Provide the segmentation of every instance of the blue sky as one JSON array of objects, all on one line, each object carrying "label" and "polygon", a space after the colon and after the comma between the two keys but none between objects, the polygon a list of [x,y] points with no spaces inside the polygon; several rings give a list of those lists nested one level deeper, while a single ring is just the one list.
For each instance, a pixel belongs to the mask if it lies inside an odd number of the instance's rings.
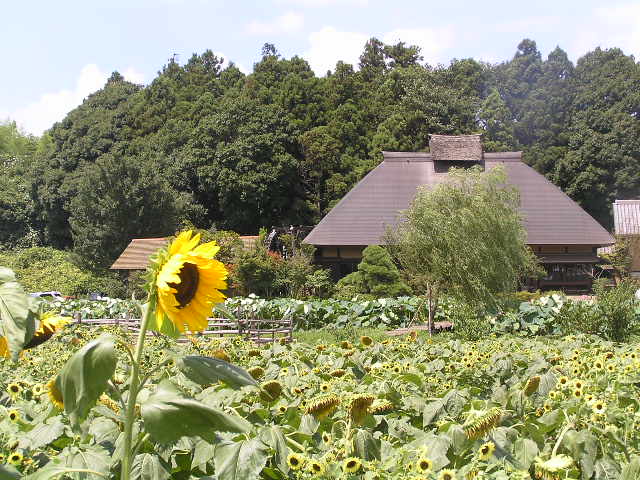
[{"label": "blue sky", "polygon": [[493,62],[504,61],[513,55],[520,40],[527,37],[536,41],[544,56],[558,44],[575,60],[592,48],[617,46],[640,59],[640,1],[545,0],[532,2],[497,1],[281,0],[245,1],[197,0],[22,0],[2,3],[3,23],[0,31],[5,67],[0,78],[0,119],[14,118],[26,132],[40,134],[102,85],[113,70],[118,70],[131,80],[140,83],[150,82],[172,54],[176,53],[180,62],[185,62],[192,53],[209,49],[233,61],[248,73],[259,57],[261,46],[266,42],[274,43],[282,55],[288,57],[297,54],[307,59],[318,74],[322,75],[339,60],[356,62],[366,38],[375,36],[389,43],[400,40],[421,46],[426,62],[447,64],[452,58],[472,57]]}]

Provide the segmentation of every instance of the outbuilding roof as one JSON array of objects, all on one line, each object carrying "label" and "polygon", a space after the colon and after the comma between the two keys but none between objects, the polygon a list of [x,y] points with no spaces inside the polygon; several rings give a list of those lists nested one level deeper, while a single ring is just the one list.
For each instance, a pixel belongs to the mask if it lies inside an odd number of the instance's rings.
[{"label": "outbuilding roof", "polygon": [[144,270],[148,266],[150,257],[153,254],[167,243],[169,239],[165,237],[151,238],[133,239],[110,268],[124,270]]},{"label": "outbuilding roof", "polygon": [[614,223],[615,233],[618,235],[635,235],[640,234],[640,200],[616,200],[613,205]]},{"label": "outbuilding roof", "polygon": [[[432,153],[383,152],[384,161],[367,175],[325,216],[303,241],[318,246],[363,246],[382,243],[386,228],[397,225],[402,211],[408,208],[419,186],[434,186],[446,180],[448,173],[435,170]],[[528,235],[528,243],[534,245],[605,245],[613,243],[614,239],[602,226],[556,186],[521,160],[521,152],[484,153],[483,159],[485,170],[504,164],[509,183],[519,189],[521,202],[520,208]]]}]

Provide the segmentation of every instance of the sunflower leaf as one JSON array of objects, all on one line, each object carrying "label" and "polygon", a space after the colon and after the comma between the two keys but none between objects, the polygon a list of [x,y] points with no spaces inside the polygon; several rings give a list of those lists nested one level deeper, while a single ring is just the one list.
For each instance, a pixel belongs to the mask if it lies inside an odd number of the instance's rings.
[{"label": "sunflower leaf", "polygon": [[20,472],[14,467],[10,465],[4,465],[0,464],[0,480],[16,480],[21,478]]},{"label": "sunflower leaf", "polygon": [[[168,336],[172,338],[176,338],[180,337],[181,333],[174,324],[167,316],[166,314],[162,316],[162,320],[159,322],[154,311],[150,318],[148,325],[148,329]],[[142,318],[145,318],[148,308],[159,308],[157,307],[150,307],[150,303],[146,303],[141,306],[142,314]]]},{"label": "sunflower leaf", "polygon": [[249,385],[258,386],[258,383],[243,369],[220,359],[201,356],[186,356],[176,359],[176,364],[181,371],[191,380],[202,386],[209,385],[222,381],[231,387],[236,388]]},{"label": "sunflower leaf", "polygon": [[267,462],[268,456],[268,451],[266,446],[259,438],[254,438],[250,440],[238,442],[226,442],[221,444],[216,447],[214,461],[216,474],[219,480],[241,480],[257,478]]},{"label": "sunflower leaf", "polygon": [[[214,432],[229,432],[240,433],[247,432],[250,428],[250,424],[244,419],[210,407],[196,400],[184,397],[171,382],[164,380],[159,384],[157,390],[141,405],[141,412],[146,430],[153,438],[162,443],[174,441],[183,436],[199,436],[209,439]],[[179,423],[174,419],[180,419]]]},{"label": "sunflower leaf", "polygon": [[136,456],[133,462],[131,476],[132,480],[167,480],[171,475],[171,467],[158,456],[149,453],[145,453]]},{"label": "sunflower leaf", "polygon": [[56,379],[55,384],[62,394],[64,408],[74,427],[78,427],[81,421],[85,419],[99,397],[107,388],[109,379],[114,375],[117,359],[113,337],[106,336],[90,342],[72,356],[67,362]]},{"label": "sunflower leaf", "polygon": [[15,275],[13,271],[5,267],[0,267],[0,336],[4,337],[7,343],[8,349],[13,359],[17,360],[19,354],[25,345],[33,336],[35,329],[35,316],[34,309],[35,299],[27,295],[21,285],[15,281]]}]

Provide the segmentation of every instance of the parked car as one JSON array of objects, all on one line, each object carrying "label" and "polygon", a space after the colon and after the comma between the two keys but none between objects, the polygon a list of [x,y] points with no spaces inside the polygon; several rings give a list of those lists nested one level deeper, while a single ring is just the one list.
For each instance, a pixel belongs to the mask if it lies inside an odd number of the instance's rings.
[{"label": "parked car", "polygon": [[66,297],[61,292],[55,291],[48,291],[46,292],[36,292],[30,293],[31,296],[36,297],[48,299],[55,299],[64,300]]}]

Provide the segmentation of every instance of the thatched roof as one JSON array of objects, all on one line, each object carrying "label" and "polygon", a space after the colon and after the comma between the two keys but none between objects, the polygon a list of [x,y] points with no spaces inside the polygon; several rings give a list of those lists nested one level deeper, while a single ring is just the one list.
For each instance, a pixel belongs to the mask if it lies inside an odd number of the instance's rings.
[{"label": "thatched roof", "polygon": [[483,151],[480,139],[480,135],[459,135],[455,136],[443,135],[434,135],[430,135],[429,146],[432,158],[435,161],[482,161],[483,155]]},{"label": "thatched roof", "polygon": [[640,200],[616,200],[613,206],[615,233],[618,235],[640,235]]},{"label": "thatched roof", "polygon": [[[304,241],[317,246],[363,246],[382,243],[385,228],[395,226],[400,218],[400,212],[408,208],[419,186],[434,186],[446,180],[447,172],[439,173],[431,153],[383,152],[384,161],[366,176],[325,216]],[[614,240],[602,226],[556,186],[521,160],[521,152],[506,152],[502,153],[484,153],[484,168],[488,170],[502,164],[506,171],[508,182],[520,191],[521,209],[530,245],[588,245],[595,246],[611,244]]]}]

